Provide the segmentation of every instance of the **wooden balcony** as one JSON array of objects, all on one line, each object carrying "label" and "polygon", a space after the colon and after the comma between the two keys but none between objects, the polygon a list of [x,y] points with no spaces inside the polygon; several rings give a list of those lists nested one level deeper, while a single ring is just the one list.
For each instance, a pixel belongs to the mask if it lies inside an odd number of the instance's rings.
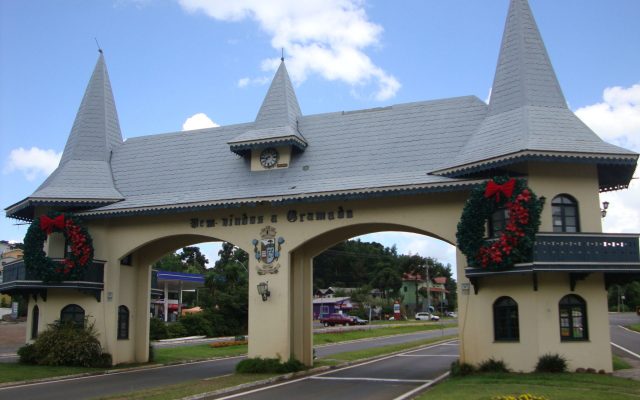
[{"label": "wooden balcony", "polygon": [[534,248],[533,261],[529,263],[516,264],[513,268],[497,271],[488,269],[472,268],[467,268],[464,273],[474,286],[477,294],[481,278],[499,275],[531,274],[534,290],[537,290],[537,273],[562,272],[569,274],[571,291],[575,289],[576,282],[583,279],[591,273],[605,273],[605,286],[619,282],[626,282],[635,275],[640,276],[640,269],[639,234],[587,233],[537,233]]},{"label": "wooden balcony", "polygon": [[104,287],[104,261],[95,261],[87,268],[82,276],[76,280],[71,281],[53,282],[44,282],[36,277],[31,276],[30,277],[22,259],[9,264],[5,265],[1,282],[0,283],[0,293],[30,295],[35,296],[40,295],[42,299],[46,301],[48,289],[68,289],[81,291],[95,296],[96,300],[100,302],[100,295]]}]

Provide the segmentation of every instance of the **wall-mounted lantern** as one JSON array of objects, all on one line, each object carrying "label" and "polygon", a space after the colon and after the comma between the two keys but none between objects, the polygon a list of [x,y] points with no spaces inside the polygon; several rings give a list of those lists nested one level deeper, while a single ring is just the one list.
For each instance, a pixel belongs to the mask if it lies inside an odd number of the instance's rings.
[{"label": "wall-mounted lantern", "polygon": [[607,209],[608,209],[610,203],[608,201],[604,201],[602,204],[601,215],[602,218],[605,218],[607,213]]},{"label": "wall-mounted lantern", "polygon": [[262,282],[257,285],[257,288],[258,292],[261,296],[263,301],[266,301],[270,296],[270,292],[268,286],[268,282]]}]

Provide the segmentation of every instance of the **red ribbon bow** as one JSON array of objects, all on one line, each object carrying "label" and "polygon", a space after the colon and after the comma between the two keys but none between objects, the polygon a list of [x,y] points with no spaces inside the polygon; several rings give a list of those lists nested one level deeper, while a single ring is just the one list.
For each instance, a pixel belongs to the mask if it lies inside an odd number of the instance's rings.
[{"label": "red ribbon bow", "polygon": [[515,187],[516,180],[513,178],[501,185],[496,183],[491,179],[487,184],[484,195],[486,198],[490,198],[495,195],[496,199],[496,203],[500,201],[500,195],[501,193],[505,195],[507,199],[511,196]]},{"label": "red ribbon bow", "polygon": [[47,233],[47,236],[53,232],[54,228],[63,229],[65,225],[64,219],[64,215],[62,214],[52,219],[45,215],[40,216],[40,228]]}]

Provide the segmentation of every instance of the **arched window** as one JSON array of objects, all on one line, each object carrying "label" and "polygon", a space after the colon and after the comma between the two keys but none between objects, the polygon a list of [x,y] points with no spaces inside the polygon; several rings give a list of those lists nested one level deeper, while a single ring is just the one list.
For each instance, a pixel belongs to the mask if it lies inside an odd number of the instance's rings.
[{"label": "arched window", "polygon": [[129,339],[129,311],[127,307],[123,305],[118,307],[118,313],[117,336],[117,340]]},{"label": "arched window", "polygon": [[494,329],[494,341],[519,341],[519,328],[518,305],[511,297],[504,296],[497,299],[493,305]]},{"label": "arched window", "polygon": [[580,296],[574,295],[567,295],[560,300],[559,305],[560,332],[561,340],[564,341],[583,341],[588,340],[588,331],[586,307],[586,302]]},{"label": "arched window", "polygon": [[577,202],[573,197],[563,194],[555,197],[552,201],[552,209],[553,231],[556,232],[580,232],[578,209]]},{"label": "arched window", "polygon": [[32,315],[31,335],[31,339],[36,339],[38,335],[39,315],[39,309],[38,305],[33,306]]},{"label": "arched window", "polygon": [[75,304],[71,304],[64,307],[61,311],[60,320],[63,322],[69,321],[75,324],[79,327],[84,327],[85,317],[85,312],[83,308]]},{"label": "arched window", "polygon": [[497,238],[505,229],[507,223],[509,219],[509,214],[508,210],[503,208],[498,208],[492,215],[488,222],[488,238]]}]

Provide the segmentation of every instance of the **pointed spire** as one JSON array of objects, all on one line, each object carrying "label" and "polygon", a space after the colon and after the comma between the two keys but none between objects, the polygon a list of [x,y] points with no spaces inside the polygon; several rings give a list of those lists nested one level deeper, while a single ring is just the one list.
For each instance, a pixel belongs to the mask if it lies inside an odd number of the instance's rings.
[{"label": "pointed spire", "polygon": [[527,0],[511,0],[507,18],[489,105],[489,116],[524,106],[535,106],[567,108],[565,99],[552,66],[544,44]]},{"label": "pointed spire", "polygon": [[71,160],[98,161],[109,161],[110,153],[113,148],[123,142],[113,95],[103,53],[100,48],[98,59],[78,111],[70,134],[65,147],[61,161],[61,165]]},{"label": "pointed spire", "polygon": [[301,115],[300,109],[293,86],[289,77],[284,60],[282,60],[260,109],[256,118],[256,127],[271,127],[289,125],[295,126],[297,120]]}]

